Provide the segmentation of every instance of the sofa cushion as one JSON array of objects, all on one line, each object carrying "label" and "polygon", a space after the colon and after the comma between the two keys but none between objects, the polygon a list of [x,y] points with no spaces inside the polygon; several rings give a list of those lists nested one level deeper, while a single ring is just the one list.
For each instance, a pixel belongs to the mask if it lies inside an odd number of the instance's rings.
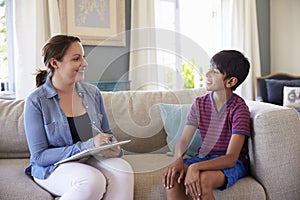
[{"label": "sofa cushion", "polygon": [[25,158],[23,157],[29,158],[29,151],[25,134],[24,127],[23,112],[24,104],[24,100],[0,100],[0,125],[1,129],[0,134],[0,158],[16,158],[20,157]]},{"label": "sofa cushion", "polygon": [[134,199],[146,199],[165,200],[166,198],[162,180],[163,180],[163,172],[166,166],[167,166],[171,163],[173,158],[165,155],[166,154],[151,154],[147,153],[145,154],[125,155],[123,158],[130,163],[133,169],[134,173]]},{"label": "sofa cushion", "polygon": [[266,79],[266,86],[267,90],[268,102],[271,103],[279,105],[283,105],[283,87],[286,86],[295,86],[300,87],[300,80],[282,80],[270,79]]},{"label": "sofa cushion", "polygon": [[[137,154],[135,155],[125,155],[124,159],[128,161],[131,165],[135,174],[134,177],[135,184],[134,191],[134,195],[135,199],[145,199],[166,200],[166,194],[163,185],[163,172],[166,166],[168,166],[172,161],[172,157],[169,157],[164,154]],[[242,199],[247,200],[258,199],[262,200],[266,199],[265,193],[263,187],[252,177],[246,177],[241,179],[234,185],[228,189],[222,191],[220,190],[213,190],[216,199],[230,200],[235,199]]]},{"label": "sofa cushion", "polygon": [[[174,149],[177,142],[182,134],[184,127],[186,123],[186,119],[191,107],[191,104],[160,104],[160,108],[162,120],[164,125],[164,128],[167,134],[167,142],[168,146],[172,153],[174,153]],[[197,154],[198,150],[202,143],[202,139],[199,130],[197,129],[194,136],[191,141],[187,150],[185,154],[186,156],[191,157]]]},{"label": "sofa cushion", "polygon": [[292,87],[284,86],[284,90],[283,94],[284,98],[283,99],[283,106],[295,108],[300,108],[300,87]]},{"label": "sofa cushion", "polygon": [[252,177],[248,176],[246,177],[238,180],[234,185],[229,188],[225,190],[220,190],[216,189],[213,191],[215,198],[215,199],[230,200],[236,199],[237,200],[262,200],[267,199],[266,196],[265,191],[262,185],[256,180]]},{"label": "sofa cushion", "polygon": [[47,199],[51,200],[54,198],[50,194],[40,187],[33,181],[31,177],[27,176],[23,170],[29,165],[29,159],[0,159],[0,171],[1,175],[0,182],[0,199],[8,199],[37,200],[47,200]]},{"label": "sofa cushion", "polygon": [[166,140],[166,134],[164,130],[162,120],[160,114],[159,103],[180,104],[189,104],[193,103],[195,98],[206,93],[205,88],[201,88],[197,89],[192,89],[169,91],[131,91],[109,92],[102,92],[103,97],[108,117],[110,122],[110,126],[114,134],[118,140],[132,139],[130,143],[123,146],[124,149],[129,152],[137,153],[164,152],[169,151]]}]

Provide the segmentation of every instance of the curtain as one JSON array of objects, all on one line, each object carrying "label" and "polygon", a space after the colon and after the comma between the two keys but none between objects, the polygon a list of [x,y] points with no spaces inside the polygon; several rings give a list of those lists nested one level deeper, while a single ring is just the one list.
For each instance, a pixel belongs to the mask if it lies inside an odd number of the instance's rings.
[{"label": "curtain", "polygon": [[155,19],[154,15],[155,9],[155,0],[131,0],[131,29],[130,50],[129,73],[129,78],[131,81],[131,90],[155,90],[159,88],[158,81],[158,69],[156,55],[156,50],[155,23]]},{"label": "curtain", "polygon": [[51,36],[60,32],[60,24],[57,0],[25,0],[27,1],[19,0],[13,0],[12,7],[13,5],[12,20],[7,22],[12,24],[13,46],[13,56],[12,56],[14,67],[15,91],[16,99],[22,99],[26,97],[30,91],[32,91],[35,87],[35,75],[36,69],[44,67],[41,50],[43,45],[49,38]]},{"label": "curtain", "polygon": [[257,23],[256,4],[256,0],[222,0],[222,15],[223,21],[222,21],[223,49],[235,49],[241,51],[249,60],[251,66],[249,74],[247,78],[242,85],[238,87],[236,92],[244,98],[247,99],[252,100],[254,99],[255,79],[256,77],[261,76],[260,55],[259,50],[259,44]]}]

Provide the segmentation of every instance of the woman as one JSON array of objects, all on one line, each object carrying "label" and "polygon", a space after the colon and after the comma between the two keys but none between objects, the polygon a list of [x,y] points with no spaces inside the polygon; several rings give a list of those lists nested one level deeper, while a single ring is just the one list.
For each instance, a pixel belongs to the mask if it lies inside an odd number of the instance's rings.
[{"label": "woman", "polygon": [[55,163],[87,149],[92,147],[96,147],[105,143],[109,139],[114,138],[110,129],[101,94],[97,87],[83,82],[84,76],[84,71],[87,67],[87,63],[84,57],[84,51],[80,39],[76,37],[63,35],[56,35],[49,40],[43,48],[44,63],[47,68],[46,70],[39,70],[36,79],[37,88],[27,97],[25,105],[24,118],[26,135],[31,155],[30,161],[30,165],[25,171],[34,178],[35,182],[55,196],[61,196],[61,200],[68,199],[84,199],[89,200],[98,199],[133,199],[133,176],[132,169],[128,163],[122,159],[117,157],[121,157],[123,152],[119,146],[99,152],[103,155],[99,157],[91,157],[82,162],[67,162],[56,166]]}]

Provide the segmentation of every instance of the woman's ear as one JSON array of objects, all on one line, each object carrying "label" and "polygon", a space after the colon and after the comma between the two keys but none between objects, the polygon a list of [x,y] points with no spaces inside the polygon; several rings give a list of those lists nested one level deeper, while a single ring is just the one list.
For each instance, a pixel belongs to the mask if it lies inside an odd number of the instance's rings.
[{"label": "woman's ear", "polygon": [[233,86],[237,84],[238,80],[236,77],[232,77],[228,79],[227,78],[225,86],[228,88],[232,88]]},{"label": "woman's ear", "polygon": [[52,67],[56,69],[58,68],[57,61],[55,58],[51,58],[49,62]]}]

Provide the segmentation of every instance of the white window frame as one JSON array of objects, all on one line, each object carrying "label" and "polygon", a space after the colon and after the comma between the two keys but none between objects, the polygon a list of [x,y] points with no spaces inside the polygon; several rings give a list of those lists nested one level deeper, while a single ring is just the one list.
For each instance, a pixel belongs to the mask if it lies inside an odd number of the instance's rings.
[{"label": "white window frame", "polygon": [[[212,46],[214,46],[213,50],[211,49],[210,48],[210,52],[216,52],[220,50],[221,48],[221,27],[222,29],[220,17],[221,15],[221,0],[210,0],[209,3],[212,3],[212,24],[213,22],[212,36],[213,40],[211,40]],[[182,89],[183,87],[182,67],[182,63],[183,59],[191,59],[189,58],[184,58],[179,56],[182,55],[180,43],[182,42],[176,42],[175,49],[175,61],[173,65],[175,66],[174,71],[175,69],[173,76],[173,83],[169,84],[163,83],[165,84],[169,87],[173,89]],[[185,1],[175,0],[157,0],[161,2],[166,2],[173,3],[174,5],[175,23],[172,31],[174,31],[179,34],[175,34],[175,39],[176,41],[180,41],[180,35],[181,30],[180,21],[180,3],[185,3]],[[199,79],[200,75],[199,73],[202,73],[202,77],[204,75],[205,71],[205,69],[201,69],[200,72],[196,70],[195,69],[194,78],[194,86],[195,88],[199,87],[200,83]],[[164,80],[164,73],[160,73],[160,80]],[[163,65],[166,63],[157,63]],[[188,60],[185,61],[189,62]],[[163,27],[158,27],[161,28]],[[159,50],[158,53],[159,55]]]}]

